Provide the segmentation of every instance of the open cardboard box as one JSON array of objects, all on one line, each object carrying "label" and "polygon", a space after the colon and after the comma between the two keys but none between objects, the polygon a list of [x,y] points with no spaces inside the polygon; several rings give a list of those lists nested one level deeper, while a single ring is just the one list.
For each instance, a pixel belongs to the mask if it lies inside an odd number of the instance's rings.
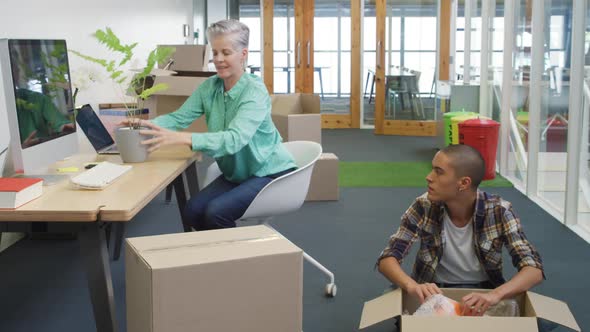
[{"label": "open cardboard box", "polygon": [[277,94],[271,96],[272,106],[272,119],[284,141],[296,141],[300,140],[311,141],[321,144],[321,126],[320,99],[318,95],[301,93],[293,94]]},{"label": "open cardboard box", "polygon": [[[156,116],[170,113],[176,111],[196,89],[200,85],[207,79],[217,73],[214,71],[209,71],[208,67],[211,51],[209,45],[159,45],[162,46],[173,47],[177,50],[169,57],[175,60],[168,69],[176,72],[176,75],[156,75],[154,79],[154,84],[163,83],[168,85],[168,89],[158,92],[153,95],[146,101],[145,106],[151,110],[150,114]],[[207,132],[205,117],[201,117],[185,130],[189,132]],[[159,64],[159,68],[163,68],[167,64],[169,59]]]},{"label": "open cardboard box", "polygon": [[[579,332],[581,330],[568,307],[564,302],[529,291],[520,295],[515,298],[520,308],[521,317],[430,317],[406,315],[401,314],[406,310],[412,314],[419,306],[419,301],[400,289],[396,289],[364,304],[360,325],[360,330],[395,317],[400,317],[401,321],[400,328],[402,332],[439,331],[518,332],[531,332],[538,331],[537,317],[551,321]],[[490,290],[460,289],[442,289],[444,295],[459,302],[462,297],[472,292],[486,292]]]}]

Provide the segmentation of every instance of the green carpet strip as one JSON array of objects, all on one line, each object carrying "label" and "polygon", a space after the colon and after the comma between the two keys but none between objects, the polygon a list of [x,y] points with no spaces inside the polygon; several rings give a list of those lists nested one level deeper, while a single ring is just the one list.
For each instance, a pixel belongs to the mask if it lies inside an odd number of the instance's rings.
[{"label": "green carpet strip", "polygon": [[[422,187],[426,188],[426,182],[425,178],[431,169],[431,163],[427,162],[341,162],[339,164],[339,185],[342,187]],[[497,173],[495,179],[486,181],[481,184],[481,187],[513,187],[512,183],[499,175]]]}]

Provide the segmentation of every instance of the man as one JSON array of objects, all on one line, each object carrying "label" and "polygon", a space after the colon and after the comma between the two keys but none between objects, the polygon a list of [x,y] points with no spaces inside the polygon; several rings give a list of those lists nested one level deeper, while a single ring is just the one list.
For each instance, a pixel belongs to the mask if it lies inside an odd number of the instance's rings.
[{"label": "man", "polygon": [[[402,217],[400,228],[391,236],[389,243],[380,256],[377,264],[380,272],[392,282],[423,302],[430,295],[441,293],[440,287],[485,288],[492,289],[489,293],[474,292],[462,298],[464,315],[482,316],[489,307],[505,299],[527,290],[544,280],[542,261],[538,253],[526,238],[519,220],[513,211],[510,203],[499,197],[477,190],[485,174],[485,163],[478,151],[466,145],[451,145],[438,152],[432,162],[432,171],[427,175],[428,192],[417,198]],[[421,242],[411,278],[404,272],[400,265],[413,243],[418,238]],[[502,244],[507,247],[518,273],[507,283],[502,274]]]}]

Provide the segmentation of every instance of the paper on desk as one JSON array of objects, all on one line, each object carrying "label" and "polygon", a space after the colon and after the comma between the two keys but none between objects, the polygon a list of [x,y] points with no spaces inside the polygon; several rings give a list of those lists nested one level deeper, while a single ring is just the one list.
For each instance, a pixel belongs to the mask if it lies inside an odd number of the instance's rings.
[{"label": "paper on desk", "polygon": [[69,173],[78,172],[79,170],[79,168],[77,167],[59,167],[61,168],[57,168],[57,172],[62,173]]}]

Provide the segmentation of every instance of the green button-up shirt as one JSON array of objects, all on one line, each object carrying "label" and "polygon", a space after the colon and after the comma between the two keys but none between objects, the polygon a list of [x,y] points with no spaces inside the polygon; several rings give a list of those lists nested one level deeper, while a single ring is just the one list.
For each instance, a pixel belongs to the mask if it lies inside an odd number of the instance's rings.
[{"label": "green button-up shirt", "polygon": [[282,139],[271,119],[271,100],[265,86],[260,78],[256,75],[244,73],[235,85],[229,91],[224,92],[223,80],[216,75],[203,82],[177,111],[154,118],[153,123],[171,130],[181,130],[187,128],[194,121],[204,114],[208,128],[208,133],[192,133],[192,150],[201,151],[215,158],[219,167],[226,179],[232,182],[240,183],[253,176],[266,176],[296,167],[293,157],[282,145]]}]

